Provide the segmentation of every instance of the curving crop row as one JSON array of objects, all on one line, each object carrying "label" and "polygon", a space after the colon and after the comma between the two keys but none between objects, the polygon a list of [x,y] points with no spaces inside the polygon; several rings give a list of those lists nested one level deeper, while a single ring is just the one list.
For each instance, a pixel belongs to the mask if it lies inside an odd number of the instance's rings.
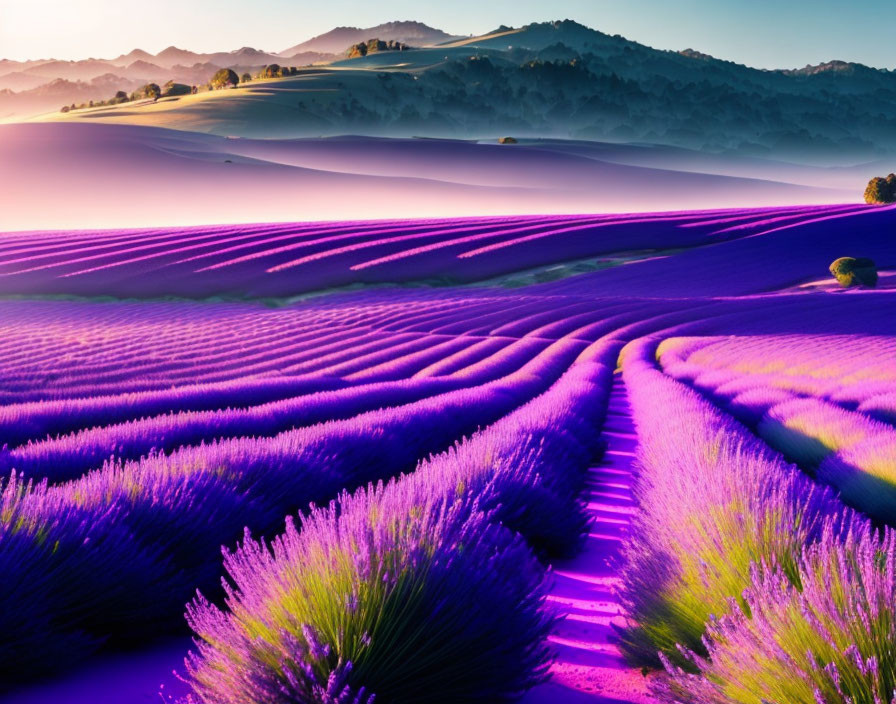
[{"label": "curving crop row", "polygon": [[704,387],[723,397],[751,388],[765,386],[789,391],[796,395],[808,395],[822,397],[855,409],[859,404],[875,395],[896,390],[896,348],[892,337],[865,335],[761,335],[753,336],[690,338],[676,338],[664,341],[661,353],[664,367],[677,378],[690,379],[697,387]]},{"label": "curving crop row", "polygon": [[37,439],[74,432],[82,428],[103,426],[125,422],[132,419],[177,412],[202,412],[259,405],[301,395],[343,388],[349,384],[343,380],[325,377],[284,377],[238,379],[224,382],[192,384],[163,390],[128,392],[118,394],[24,402],[0,405],[0,442],[12,447]]},{"label": "curving crop row", "polygon": [[896,366],[887,360],[892,341],[885,338],[867,338],[866,344],[845,346],[842,336],[783,339],[779,348],[771,346],[768,338],[751,339],[733,338],[718,342],[711,339],[701,341],[674,340],[659,354],[667,372],[690,383],[747,423],[766,442],[822,482],[835,488],[846,503],[881,523],[896,524],[896,431],[891,425],[878,421],[859,411],[848,410],[830,399],[860,396],[855,387],[866,388],[868,379],[876,384],[893,384],[886,374],[896,375]]},{"label": "curving crop row", "polygon": [[672,663],[687,664],[679,646],[705,655],[702,637],[711,618],[726,613],[750,583],[752,565],[775,564],[793,579],[803,546],[818,540],[825,528],[838,532],[862,522],[853,512],[843,507],[830,490],[816,485],[795,467],[787,464],[745,428],[690,389],[657,370],[655,360],[657,341],[644,338],[625,349],[623,370],[639,435],[640,474],[635,495],[643,511],[636,517],[624,553],[622,601],[634,625],[624,637],[631,656],[657,666],[657,651]]},{"label": "curving crop row", "polygon": [[4,677],[18,677],[47,664],[36,661],[22,644],[45,640],[63,651],[58,662],[84,655],[104,639],[133,641],[155,631],[176,628],[180,608],[194,588],[212,589],[218,573],[219,545],[235,540],[246,525],[263,534],[278,525],[284,515],[306,508],[310,502],[325,502],[342,490],[411,470],[421,456],[445,449],[456,439],[498,419],[550,386],[582,351],[583,342],[558,341],[507,376],[476,387],[457,390],[403,406],[289,432],[271,438],[227,440],[121,465],[114,464],[58,487],[24,486],[14,476],[5,489],[8,504],[0,514],[0,589],[5,603],[16,603],[16,608],[0,612],[4,637],[0,651]]},{"label": "curving crop row", "polygon": [[[553,621],[545,606],[544,568],[534,559],[522,538],[537,546],[572,547],[584,528],[578,490],[597,447],[618,345],[610,342],[590,347],[550,390],[445,454],[422,463],[413,474],[348,495],[302,519],[301,531],[289,520],[285,533],[269,544],[249,540],[224,559],[231,581],[225,612],[199,596],[188,609],[188,620],[198,635],[198,650],[187,663],[194,694],[205,704],[306,701],[370,702],[373,696],[385,701],[422,702],[509,702],[545,676],[550,656],[543,643]],[[571,514],[578,517],[561,538],[554,527]]]},{"label": "curving crop row", "polygon": [[691,212],[609,216],[575,215],[337,223],[236,226],[136,232],[36,233],[28,244],[0,242],[4,260],[0,266],[0,292],[152,297],[166,295],[204,298],[214,295],[286,296],[356,283],[386,283],[440,277],[470,282],[549,263],[635,250],[652,250],[660,240],[667,247],[695,247],[723,241],[740,240],[771,231],[850,215],[860,208],[833,207],[744,210],[728,214]]},{"label": "curving crop row", "polygon": [[[0,452],[0,471],[5,473],[14,468],[29,478],[46,479],[52,483],[73,479],[113,458],[120,460],[134,460],[153,451],[167,453],[182,447],[228,438],[273,436],[291,429],[337,419],[347,418],[380,408],[400,406],[463,387],[474,387],[506,375],[524,365],[546,348],[548,344],[532,344],[527,340],[518,340],[497,353],[447,377],[378,382],[319,392],[241,408],[228,408],[209,411],[184,411],[80,430],[64,436],[31,442],[24,446]],[[432,355],[429,346],[421,351],[392,361],[388,375],[379,372],[370,376],[400,376],[402,371],[412,371],[428,361]]]},{"label": "curving crop row", "polygon": [[180,448],[229,438],[250,437],[270,437],[295,428],[347,418],[380,408],[400,406],[460,387],[449,380],[434,379],[376,383],[329,391],[323,391],[242,409],[233,408],[211,411],[179,412],[127,421],[122,423],[79,430],[68,435],[35,442],[0,453],[0,473],[15,469],[27,477],[54,483],[74,479],[112,459],[119,461],[136,460],[151,453],[169,453]]}]

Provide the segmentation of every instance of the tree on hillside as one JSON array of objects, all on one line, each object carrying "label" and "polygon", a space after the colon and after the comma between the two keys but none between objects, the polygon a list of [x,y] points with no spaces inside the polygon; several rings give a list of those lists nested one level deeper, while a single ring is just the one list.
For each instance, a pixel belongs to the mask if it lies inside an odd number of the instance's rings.
[{"label": "tree on hillside", "polygon": [[251,82],[252,78],[251,74],[247,72],[244,72],[240,78],[240,83],[246,84],[245,83]]},{"label": "tree on hillside", "polygon": [[161,90],[157,83],[148,83],[130,95],[131,100],[149,99],[156,100],[161,96]]},{"label": "tree on hillside", "polygon": [[259,78],[273,78],[280,77],[281,73],[281,66],[277,64],[271,64],[264,67],[259,74]]},{"label": "tree on hillside", "polygon": [[232,69],[226,68],[221,68],[213,76],[210,82],[210,86],[214,89],[221,89],[229,87],[236,87],[239,83],[239,77]]},{"label": "tree on hillside", "polygon": [[189,95],[191,92],[191,87],[185,84],[177,83],[170,79],[163,87],[162,92],[162,97],[168,97],[185,95]]},{"label": "tree on hillside", "polygon": [[886,178],[878,177],[872,178],[869,182],[864,194],[865,202],[871,204],[880,204],[896,202],[896,174],[891,173]]}]

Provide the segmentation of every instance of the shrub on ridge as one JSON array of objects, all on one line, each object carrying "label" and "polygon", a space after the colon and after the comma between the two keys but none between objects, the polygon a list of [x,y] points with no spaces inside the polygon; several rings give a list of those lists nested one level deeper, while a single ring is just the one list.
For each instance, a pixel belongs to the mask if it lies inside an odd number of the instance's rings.
[{"label": "shrub on ridge", "polygon": [[213,76],[210,82],[211,87],[215,89],[221,89],[231,87],[236,87],[240,82],[239,77],[233,69],[223,68],[217,71]]},{"label": "shrub on ridge", "polygon": [[896,202],[896,174],[890,174],[887,178],[875,177],[870,180],[864,193],[865,202],[869,204],[883,204]]},{"label": "shrub on ridge", "polygon": [[875,264],[871,259],[865,258],[841,257],[833,262],[830,267],[830,272],[843,287],[864,286],[873,288],[877,285],[878,273]]}]

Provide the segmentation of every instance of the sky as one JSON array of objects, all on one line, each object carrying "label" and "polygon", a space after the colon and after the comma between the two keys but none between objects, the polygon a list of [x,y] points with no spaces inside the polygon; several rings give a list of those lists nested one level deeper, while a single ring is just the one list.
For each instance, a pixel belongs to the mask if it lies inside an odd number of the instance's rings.
[{"label": "sky", "polygon": [[762,68],[793,68],[834,59],[856,61],[877,67],[896,68],[896,43],[892,42],[896,16],[888,12],[870,12],[866,4],[842,0],[549,0],[363,0],[145,0],[0,0],[0,58],[25,59],[47,58],[80,59],[91,57],[112,58],[138,47],[154,53],[172,45],[200,52],[229,51],[245,46],[277,52],[339,25],[366,27],[393,20],[417,20],[455,34],[482,34],[502,24],[517,26],[535,21],[572,19],[610,34],[618,34],[662,50],[692,48],[722,58]]}]

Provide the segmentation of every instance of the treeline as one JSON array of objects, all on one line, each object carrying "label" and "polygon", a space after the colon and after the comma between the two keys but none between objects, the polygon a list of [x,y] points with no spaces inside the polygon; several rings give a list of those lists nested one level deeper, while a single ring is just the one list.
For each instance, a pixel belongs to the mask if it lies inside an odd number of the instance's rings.
[{"label": "treeline", "polygon": [[293,66],[288,67],[275,64],[269,64],[259,71],[256,77],[260,79],[265,79],[294,76],[298,74],[299,70],[297,67]]},{"label": "treeline", "polygon": [[349,58],[357,58],[366,56],[372,53],[392,51],[403,51],[413,48],[408,45],[401,42],[392,40],[386,41],[378,39],[371,39],[351,46],[346,53]]},{"label": "treeline", "polygon": [[[222,68],[217,71],[205,85],[189,85],[170,80],[162,86],[152,82],[146,84],[130,93],[119,89],[112,98],[96,101],[92,100],[84,103],[66,105],[61,108],[61,112],[66,113],[79,109],[112,106],[140,100],[157,100],[161,98],[176,97],[235,87],[253,80],[253,75],[246,71],[240,75],[232,68]],[[295,75],[299,72],[297,67],[282,67],[276,64],[263,67],[254,78],[271,78]]]},{"label": "treeline", "polygon": [[193,94],[199,91],[197,87],[175,82],[171,80],[160,87],[157,83],[150,82],[130,93],[121,90],[117,91],[113,97],[106,100],[96,101],[92,100],[78,105],[73,103],[62,107],[61,112],[65,113],[74,110],[95,107],[112,106],[133,101],[150,99],[155,100],[164,97],[170,97]]}]

